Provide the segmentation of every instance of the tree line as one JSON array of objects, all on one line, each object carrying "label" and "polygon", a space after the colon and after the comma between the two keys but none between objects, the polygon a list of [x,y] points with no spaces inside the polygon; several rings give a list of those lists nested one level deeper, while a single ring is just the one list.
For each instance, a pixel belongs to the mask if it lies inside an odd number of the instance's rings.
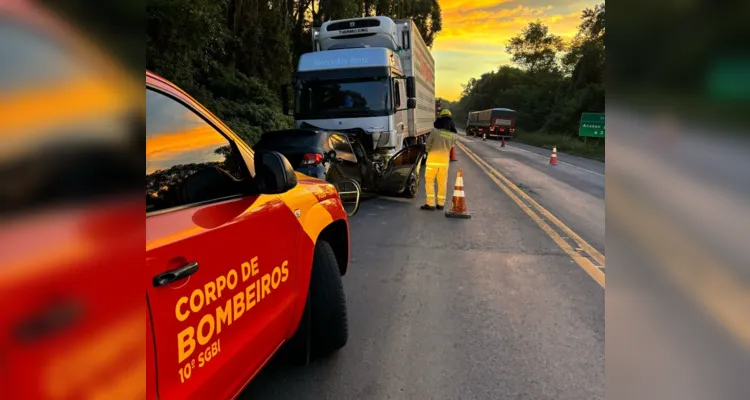
[{"label": "tree line", "polygon": [[363,16],[386,15],[396,18],[410,18],[414,20],[427,45],[431,46],[442,26],[440,7],[437,0],[153,0],[147,0],[146,65],[148,69],[167,78],[189,93],[223,120],[248,143],[253,145],[263,131],[292,127],[292,119],[282,114],[279,94],[280,84],[290,82],[299,55],[312,50],[311,28],[327,20]]},{"label": "tree line", "polygon": [[540,131],[546,133],[573,136],[577,136],[580,117],[582,112],[604,112],[605,104],[604,73],[605,51],[604,41],[605,27],[605,7],[604,3],[583,10],[577,34],[568,44],[559,36],[555,35],[540,21],[532,22],[520,33],[508,41],[506,48],[514,65],[500,66],[497,70],[483,74],[479,79],[472,78],[464,86],[460,100],[451,104],[454,117],[460,126],[466,122],[469,112],[498,107],[510,108],[517,111],[517,127],[521,132],[517,135],[521,140],[524,132]]}]

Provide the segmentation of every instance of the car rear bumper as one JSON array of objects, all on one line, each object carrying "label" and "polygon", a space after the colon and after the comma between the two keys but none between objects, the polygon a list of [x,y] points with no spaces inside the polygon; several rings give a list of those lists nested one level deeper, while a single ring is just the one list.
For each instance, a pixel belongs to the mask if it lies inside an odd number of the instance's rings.
[{"label": "car rear bumper", "polygon": [[485,134],[489,137],[501,137],[512,138],[514,135],[515,129],[511,129],[505,128],[501,130],[501,129],[490,130],[486,128],[478,128],[474,131],[477,135],[481,135]]}]

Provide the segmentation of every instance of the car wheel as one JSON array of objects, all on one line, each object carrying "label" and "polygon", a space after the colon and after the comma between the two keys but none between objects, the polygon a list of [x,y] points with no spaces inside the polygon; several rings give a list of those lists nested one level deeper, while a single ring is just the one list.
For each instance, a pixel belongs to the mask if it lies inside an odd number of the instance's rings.
[{"label": "car wheel", "polygon": [[417,196],[419,187],[419,176],[414,170],[408,179],[406,187],[404,191],[404,196],[408,198],[414,198]]},{"label": "car wheel", "polygon": [[310,293],[308,290],[308,295],[306,301],[304,311],[297,330],[292,338],[286,343],[286,353],[290,363],[297,366],[304,366],[309,363],[311,356],[311,308]]},{"label": "car wheel", "polygon": [[330,244],[324,241],[319,241],[316,246],[314,255],[309,297],[311,318],[310,331],[312,353],[314,357],[327,355],[343,347],[348,342],[348,322],[346,301],[342,279],[337,260]]}]

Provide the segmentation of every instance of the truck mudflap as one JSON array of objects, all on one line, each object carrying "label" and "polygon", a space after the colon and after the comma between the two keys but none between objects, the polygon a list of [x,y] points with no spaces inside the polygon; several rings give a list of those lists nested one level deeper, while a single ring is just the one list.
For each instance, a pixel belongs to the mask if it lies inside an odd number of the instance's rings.
[{"label": "truck mudflap", "polygon": [[414,144],[406,147],[397,152],[388,162],[382,174],[378,183],[378,191],[383,194],[400,195],[409,189],[409,185],[418,185],[421,165],[426,156],[426,147],[422,144]]}]

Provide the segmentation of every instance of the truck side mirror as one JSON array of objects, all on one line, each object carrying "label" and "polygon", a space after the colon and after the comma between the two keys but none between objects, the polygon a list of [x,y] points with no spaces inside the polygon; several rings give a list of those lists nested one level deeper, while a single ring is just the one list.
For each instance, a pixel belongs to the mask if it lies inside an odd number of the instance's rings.
[{"label": "truck side mirror", "polygon": [[416,98],[416,93],[415,78],[412,76],[406,78],[406,84],[407,98]]},{"label": "truck side mirror", "polygon": [[290,84],[282,84],[281,87],[281,98],[283,113],[285,115],[292,115],[291,110],[289,106],[289,94],[288,96]]},{"label": "truck side mirror", "polygon": [[417,104],[416,103],[416,98],[411,98],[407,99],[407,108],[410,109],[415,109]]}]

